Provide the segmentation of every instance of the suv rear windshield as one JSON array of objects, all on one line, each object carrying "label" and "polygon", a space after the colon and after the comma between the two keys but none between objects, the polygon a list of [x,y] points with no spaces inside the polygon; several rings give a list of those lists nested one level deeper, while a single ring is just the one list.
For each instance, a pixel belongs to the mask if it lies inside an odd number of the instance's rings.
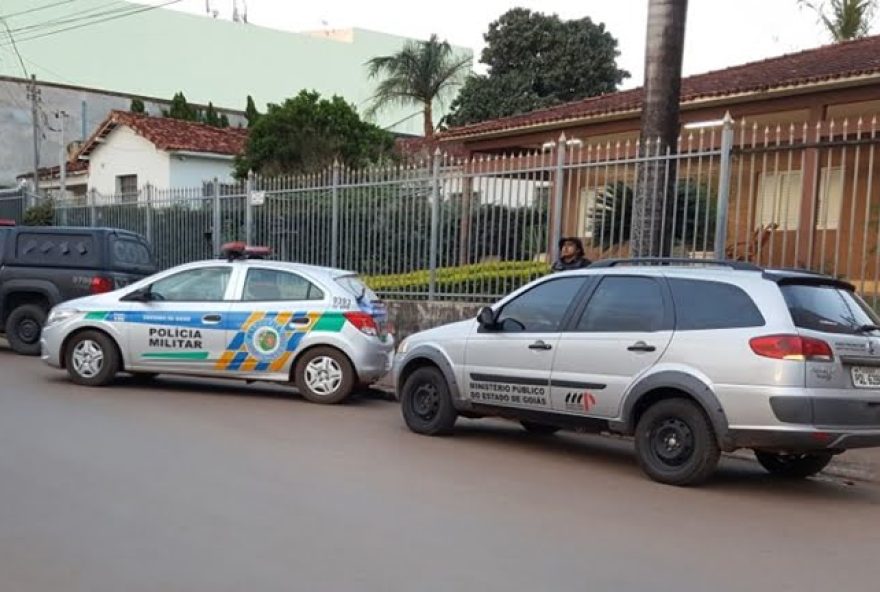
[{"label": "suv rear windshield", "polygon": [[154,271],[155,267],[148,247],[140,241],[133,239],[114,237],[111,241],[111,250],[114,268],[123,269],[135,268],[140,271]]},{"label": "suv rear windshield", "polygon": [[781,289],[795,325],[800,328],[830,333],[854,334],[859,333],[862,326],[880,324],[880,319],[860,297],[853,292],[833,286],[795,285],[782,285]]}]

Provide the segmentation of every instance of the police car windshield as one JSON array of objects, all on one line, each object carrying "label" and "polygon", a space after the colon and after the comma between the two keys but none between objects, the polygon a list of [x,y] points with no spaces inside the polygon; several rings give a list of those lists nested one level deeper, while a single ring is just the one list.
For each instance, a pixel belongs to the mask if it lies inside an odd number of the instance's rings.
[{"label": "police car windshield", "polygon": [[378,301],[378,297],[361,279],[354,275],[343,276],[338,277],[334,280],[356,297],[359,302],[366,300],[371,302],[374,301]]}]

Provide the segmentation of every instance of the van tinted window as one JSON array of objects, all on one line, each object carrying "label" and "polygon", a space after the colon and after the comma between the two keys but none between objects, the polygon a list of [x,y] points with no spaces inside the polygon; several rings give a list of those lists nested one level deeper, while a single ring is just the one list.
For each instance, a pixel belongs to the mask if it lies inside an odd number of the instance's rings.
[{"label": "van tinted window", "polygon": [[765,320],[752,300],[745,291],[734,285],[720,282],[671,278],[669,282],[673,295],[675,306],[677,330],[699,330],[756,327],[765,325]]},{"label": "van tinted window", "polygon": [[111,241],[111,250],[114,267],[117,267],[125,269],[135,267],[141,270],[155,269],[149,249],[144,243],[135,239],[114,237]]},{"label": "van tinted window", "polygon": [[95,235],[80,233],[20,232],[16,238],[15,255],[16,261],[21,264],[53,266],[88,267],[97,267],[100,263]]},{"label": "van tinted window", "polygon": [[880,324],[878,317],[862,299],[852,292],[832,286],[798,285],[783,285],[781,289],[794,323],[799,328],[831,333],[853,334],[858,333],[861,326]]}]

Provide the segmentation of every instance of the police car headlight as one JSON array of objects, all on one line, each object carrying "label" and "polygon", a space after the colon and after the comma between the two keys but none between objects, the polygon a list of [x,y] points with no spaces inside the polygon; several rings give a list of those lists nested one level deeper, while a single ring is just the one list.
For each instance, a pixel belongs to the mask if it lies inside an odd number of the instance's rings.
[{"label": "police car headlight", "polygon": [[68,320],[81,313],[80,311],[73,309],[53,309],[50,313],[46,321],[45,325],[48,326],[54,325]]}]

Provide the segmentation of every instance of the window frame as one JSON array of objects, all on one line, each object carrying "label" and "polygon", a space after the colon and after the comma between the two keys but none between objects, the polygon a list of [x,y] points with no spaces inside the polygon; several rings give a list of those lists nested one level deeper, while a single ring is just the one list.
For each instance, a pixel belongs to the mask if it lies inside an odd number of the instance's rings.
[{"label": "window frame", "polygon": [[[595,277],[588,292],[571,315],[566,332],[574,333],[582,335],[606,335],[640,333],[655,333],[674,330],[675,319],[671,291],[665,277],[658,275],[631,273],[605,274]],[[660,326],[653,331],[589,331],[579,330],[577,326],[590,303],[604,281],[612,278],[627,278],[646,279],[654,281],[659,285],[662,298],[663,314]]]},{"label": "window frame", "polygon": [[478,333],[489,333],[511,335],[529,335],[551,333],[562,333],[568,330],[571,324],[573,314],[582,302],[591,286],[595,283],[596,279],[594,275],[584,275],[579,274],[565,277],[553,276],[514,295],[500,305],[495,311],[496,320],[500,317],[507,306],[532,291],[551,282],[574,278],[581,278],[584,283],[576,292],[569,305],[561,317],[559,329],[555,331],[531,331],[527,330],[517,331],[506,331],[500,328],[490,329],[478,326]]},{"label": "window frame", "polygon": [[[255,267],[248,267],[244,272],[241,282],[241,287],[236,302],[247,303],[263,303],[286,302],[325,302],[327,297],[327,291],[320,286],[313,280],[297,272],[288,270],[276,269],[268,267]],[[265,271],[292,275],[297,277],[309,284],[309,294],[313,288],[320,293],[321,297],[314,299],[309,298],[305,299],[294,300],[285,298],[253,300],[245,299],[247,284],[249,276],[252,271]]]},{"label": "window frame", "polygon": [[230,302],[232,294],[229,292],[234,289],[235,275],[235,271],[233,267],[226,265],[214,265],[207,267],[189,268],[170,273],[154,280],[148,284],[151,294],[155,284],[170,278],[186,273],[209,270],[221,270],[228,271],[229,275],[222,299],[218,300],[210,299],[212,300],[168,300],[162,299],[151,301],[159,303],[213,303]]}]

